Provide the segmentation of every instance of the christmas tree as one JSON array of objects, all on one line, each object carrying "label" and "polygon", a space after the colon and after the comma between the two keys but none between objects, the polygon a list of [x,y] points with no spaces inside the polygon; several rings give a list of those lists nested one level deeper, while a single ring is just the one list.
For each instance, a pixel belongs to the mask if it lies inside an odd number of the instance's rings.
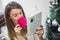
[{"label": "christmas tree", "polygon": [[51,12],[50,17],[47,18],[46,22],[47,26],[46,24],[47,28],[46,27],[47,31],[47,36],[48,40],[60,40],[59,36],[60,38],[60,28],[59,30],[60,22],[60,0],[56,0],[58,1],[54,3],[51,2],[53,1],[50,1],[51,6],[50,7],[50,14]]}]

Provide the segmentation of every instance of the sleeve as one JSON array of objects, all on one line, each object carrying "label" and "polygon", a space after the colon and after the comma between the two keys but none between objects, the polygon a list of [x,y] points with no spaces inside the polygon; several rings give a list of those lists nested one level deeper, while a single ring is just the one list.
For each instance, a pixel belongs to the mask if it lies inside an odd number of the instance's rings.
[{"label": "sleeve", "polygon": [[4,27],[1,27],[1,35],[0,33],[1,39],[6,40],[10,40],[8,36],[8,31],[6,26],[2,26]]}]

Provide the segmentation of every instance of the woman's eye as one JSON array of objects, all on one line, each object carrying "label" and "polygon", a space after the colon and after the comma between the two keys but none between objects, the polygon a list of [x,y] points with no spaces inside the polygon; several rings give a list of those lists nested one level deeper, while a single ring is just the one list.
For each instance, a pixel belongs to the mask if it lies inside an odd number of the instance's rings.
[{"label": "woman's eye", "polygon": [[22,14],[21,12],[20,15]]},{"label": "woman's eye", "polygon": [[17,17],[17,14],[15,14],[14,17]]},{"label": "woman's eye", "polygon": [[20,12],[18,13],[21,15],[24,13]]}]

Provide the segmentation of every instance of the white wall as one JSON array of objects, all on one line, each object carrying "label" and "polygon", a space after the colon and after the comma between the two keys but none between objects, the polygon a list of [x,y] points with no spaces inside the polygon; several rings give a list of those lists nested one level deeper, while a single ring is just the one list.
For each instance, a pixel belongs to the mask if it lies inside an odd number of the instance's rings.
[{"label": "white wall", "polygon": [[47,18],[50,14],[49,8],[50,4],[49,5],[49,0],[44,0],[44,4],[43,8],[42,12],[43,10],[42,19],[42,23],[44,26],[44,36],[42,37],[46,38],[47,34],[46,27],[46,20]]},{"label": "white wall", "polygon": [[2,4],[1,0],[0,1],[0,15],[2,12],[2,7],[3,9]]}]

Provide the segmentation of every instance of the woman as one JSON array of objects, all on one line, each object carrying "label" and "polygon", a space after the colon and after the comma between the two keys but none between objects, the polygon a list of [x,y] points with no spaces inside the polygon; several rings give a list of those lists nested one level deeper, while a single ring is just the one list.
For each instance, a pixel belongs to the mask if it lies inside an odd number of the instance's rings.
[{"label": "woman", "polygon": [[27,34],[26,36],[27,30],[26,28],[24,29],[17,23],[19,18],[23,16],[25,19],[26,19],[23,9],[21,6],[20,4],[19,6],[19,4],[15,2],[10,2],[12,3],[8,3],[5,9],[5,21],[7,25],[8,33],[9,39],[7,40],[11,39],[9,40],[27,40]]},{"label": "woman", "polygon": [[[27,28],[25,27],[26,28],[22,28],[22,26],[18,23],[19,21],[18,22],[19,18],[24,17],[26,19],[23,9],[21,6],[20,4],[19,6],[19,4],[15,2],[11,2],[10,4],[9,2],[5,9],[5,21],[7,25],[8,33],[8,35],[9,39],[6,39],[9,40],[10,39],[11,40],[27,40]],[[39,33],[40,32],[36,33],[39,34]],[[20,20],[20,22],[21,22],[21,21]],[[26,21],[25,20],[25,22],[26,22]]]}]

